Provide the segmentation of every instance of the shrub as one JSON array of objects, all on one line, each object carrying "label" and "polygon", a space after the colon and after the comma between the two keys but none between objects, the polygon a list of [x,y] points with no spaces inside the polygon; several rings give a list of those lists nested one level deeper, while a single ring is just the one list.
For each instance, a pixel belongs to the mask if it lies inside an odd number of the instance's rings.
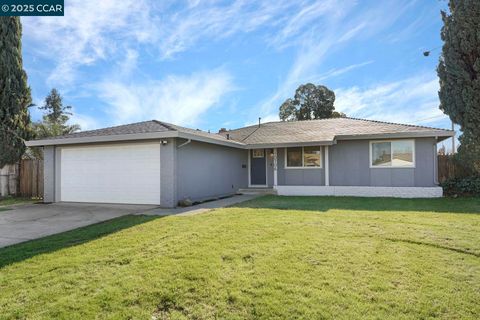
[{"label": "shrub", "polygon": [[441,185],[446,195],[480,195],[480,176],[469,176],[471,177],[457,178],[449,179],[440,184]]}]

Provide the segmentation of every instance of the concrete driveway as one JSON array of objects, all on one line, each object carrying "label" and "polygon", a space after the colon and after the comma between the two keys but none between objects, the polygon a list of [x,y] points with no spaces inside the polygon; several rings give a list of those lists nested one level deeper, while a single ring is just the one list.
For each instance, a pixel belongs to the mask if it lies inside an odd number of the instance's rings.
[{"label": "concrete driveway", "polygon": [[105,204],[65,203],[56,203],[52,204],[34,204],[14,206],[11,210],[4,211],[0,211],[0,247],[4,247],[10,245],[74,229],[125,215],[139,213],[151,210],[157,207],[146,205],[127,205]]}]

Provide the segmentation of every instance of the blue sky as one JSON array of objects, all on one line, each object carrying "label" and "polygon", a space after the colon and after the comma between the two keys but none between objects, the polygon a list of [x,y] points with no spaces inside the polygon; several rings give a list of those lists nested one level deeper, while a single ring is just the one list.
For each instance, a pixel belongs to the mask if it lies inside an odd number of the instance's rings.
[{"label": "blue sky", "polygon": [[[217,130],[221,127],[235,128],[256,122],[259,116],[265,121],[278,120],[278,107],[287,98],[292,96],[298,85],[308,82],[325,85],[336,92],[336,109],[345,112],[348,116],[449,128],[450,122],[438,108],[438,80],[435,71],[440,50],[434,50],[428,59],[422,55],[423,50],[441,47],[440,32],[441,27],[440,10],[446,5],[444,1],[429,0],[363,1],[337,0],[309,1],[205,1],[89,0],[75,1],[65,0],[65,17],[22,17],[24,66],[27,72],[35,103],[42,106],[44,97],[53,86],[63,94],[65,103],[74,107],[74,121],[87,129],[152,119],[156,119],[205,130]],[[40,110],[32,109],[33,119],[41,118]]]}]

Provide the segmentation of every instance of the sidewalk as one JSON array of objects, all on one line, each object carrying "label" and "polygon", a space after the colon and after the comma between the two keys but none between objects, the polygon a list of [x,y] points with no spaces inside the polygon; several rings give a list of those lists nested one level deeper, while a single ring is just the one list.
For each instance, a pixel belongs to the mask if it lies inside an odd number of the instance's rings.
[{"label": "sidewalk", "polygon": [[186,216],[198,214],[210,211],[211,210],[225,207],[253,199],[260,195],[236,195],[231,197],[213,201],[203,203],[189,207],[179,208],[158,208],[147,211],[140,213],[136,213],[139,215],[151,215],[162,216],[175,215]]}]

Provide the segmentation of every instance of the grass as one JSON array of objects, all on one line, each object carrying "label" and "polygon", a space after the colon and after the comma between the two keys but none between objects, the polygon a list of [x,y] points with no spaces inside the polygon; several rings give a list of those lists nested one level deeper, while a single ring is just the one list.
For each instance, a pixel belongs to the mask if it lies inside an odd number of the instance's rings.
[{"label": "grass", "polygon": [[0,249],[0,319],[88,319],[92,318],[127,319],[279,319],[350,319],[354,318],[377,319],[479,319],[480,312],[480,198],[415,200],[311,197],[280,197],[268,196],[232,207],[192,216],[173,216],[162,218],[139,216],[127,216],[107,222],[38,240]]},{"label": "grass", "polygon": [[7,206],[32,203],[39,200],[31,199],[33,198],[17,197],[8,197],[4,198],[0,198],[0,211],[8,210]]}]

